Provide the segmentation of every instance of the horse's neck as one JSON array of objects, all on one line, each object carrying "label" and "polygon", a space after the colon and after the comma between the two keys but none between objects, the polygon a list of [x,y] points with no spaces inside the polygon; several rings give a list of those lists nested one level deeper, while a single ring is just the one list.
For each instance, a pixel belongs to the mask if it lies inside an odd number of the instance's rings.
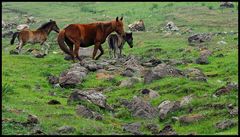
[{"label": "horse's neck", "polygon": [[111,33],[114,31],[114,27],[113,29],[112,24],[111,22],[107,23],[102,24],[103,29],[102,27],[103,31],[104,34],[103,34],[105,38]]},{"label": "horse's neck", "polygon": [[50,27],[46,27],[48,28],[44,28],[42,31],[46,33],[48,35],[49,35],[51,31]]}]

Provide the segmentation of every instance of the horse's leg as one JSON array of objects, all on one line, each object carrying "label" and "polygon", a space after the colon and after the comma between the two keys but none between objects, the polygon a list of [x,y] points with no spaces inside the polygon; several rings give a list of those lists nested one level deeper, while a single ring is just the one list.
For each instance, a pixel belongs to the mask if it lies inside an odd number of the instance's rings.
[{"label": "horse's leg", "polygon": [[120,57],[122,57],[122,48],[121,47],[119,48],[120,52]]},{"label": "horse's leg", "polygon": [[21,52],[21,50],[24,45],[23,41],[20,41],[18,47],[15,49],[18,49],[18,54],[22,53]]},{"label": "horse's leg", "polygon": [[96,61],[97,60],[104,54],[104,51],[101,45],[100,44],[99,49],[101,53],[96,57]]},{"label": "horse's leg", "polygon": [[94,60],[95,57],[97,53],[98,48],[99,50],[100,43],[95,43],[93,54],[92,59]]},{"label": "horse's leg", "polygon": [[50,47],[50,45],[46,42],[44,42],[45,47],[46,45],[45,53],[43,53],[47,55],[48,54],[48,50]]},{"label": "horse's leg", "polygon": [[112,50],[113,49],[109,48],[109,57],[111,60],[112,56]]},{"label": "horse's leg", "polygon": [[79,53],[80,43],[76,42],[75,44],[74,53],[74,57],[76,57],[80,62],[81,60],[78,53]]}]

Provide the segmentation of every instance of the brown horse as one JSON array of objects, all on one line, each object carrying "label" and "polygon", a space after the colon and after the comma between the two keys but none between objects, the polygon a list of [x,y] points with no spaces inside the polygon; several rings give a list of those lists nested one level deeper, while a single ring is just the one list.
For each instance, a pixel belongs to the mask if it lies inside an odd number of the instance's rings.
[{"label": "brown horse", "polygon": [[[72,57],[73,61],[74,61],[75,56],[80,62],[81,60],[78,54],[79,51],[79,47],[88,47],[95,44],[92,59],[94,59],[96,55],[98,49],[99,49],[101,53],[96,57],[96,61],[100,56],[104,54],[104,51],[101,45],[101,44],[105,42],[108,35],[113,32],[117,32],[120,36],[125,36],[122,19],[123,21],[123,17],[121,17],[119,21],[118,16],[115,20],[107,22],[102,22],[87,24],[71,24],[64,29],[60,31],[59,35],[58,36],[58,43],[61,49]],[[65,41],[68,46],[68,48],[64,43]],[[73,46],[74,44],[74,48],[73,50]]]},{"label": "brown horse", "polygon": [[48,54],[48,50],[50,47],[46,42],[48,36],[51,31],[53,30],[58,33],[59,33],[59,29],[55,21],[51,20],[50,21],[44,24],[40,27],[37,30],[33,31],[29,29],[23,29],[23,30],[19,32],[15,32],[12,37],[10,44],[13,45],[15,38],[18,37],[19,44],[18,45],[16,49],[18,49],[18,53],[20,53],[23,46],[28,43],[34,44],[38,43],[42,46],[42,50],[44,50],[43,43],[46,47],[47,46],[45,50],[45,54]]}]

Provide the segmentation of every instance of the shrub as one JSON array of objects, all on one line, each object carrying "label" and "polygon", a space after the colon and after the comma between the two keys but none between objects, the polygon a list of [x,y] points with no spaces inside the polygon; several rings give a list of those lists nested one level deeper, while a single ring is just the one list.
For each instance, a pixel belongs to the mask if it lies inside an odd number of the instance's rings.
[{"label": "shrub", "polygon": [[209,10],[212,10],[213,8],[213,6],[208,6]]}]

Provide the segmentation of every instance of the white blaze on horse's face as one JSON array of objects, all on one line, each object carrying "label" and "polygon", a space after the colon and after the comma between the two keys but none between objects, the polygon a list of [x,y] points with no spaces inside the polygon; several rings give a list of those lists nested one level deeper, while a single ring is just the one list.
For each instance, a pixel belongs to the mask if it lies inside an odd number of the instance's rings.
[{"label": "white blaze on horse's face", "polygon": [[125,34],[123,26],[124,26],[122,21],[123,19],[123,17],[120,18],[120,21],[117,16],[116,21],[116,29],[115,30],[120,36],[125,37]]}]

